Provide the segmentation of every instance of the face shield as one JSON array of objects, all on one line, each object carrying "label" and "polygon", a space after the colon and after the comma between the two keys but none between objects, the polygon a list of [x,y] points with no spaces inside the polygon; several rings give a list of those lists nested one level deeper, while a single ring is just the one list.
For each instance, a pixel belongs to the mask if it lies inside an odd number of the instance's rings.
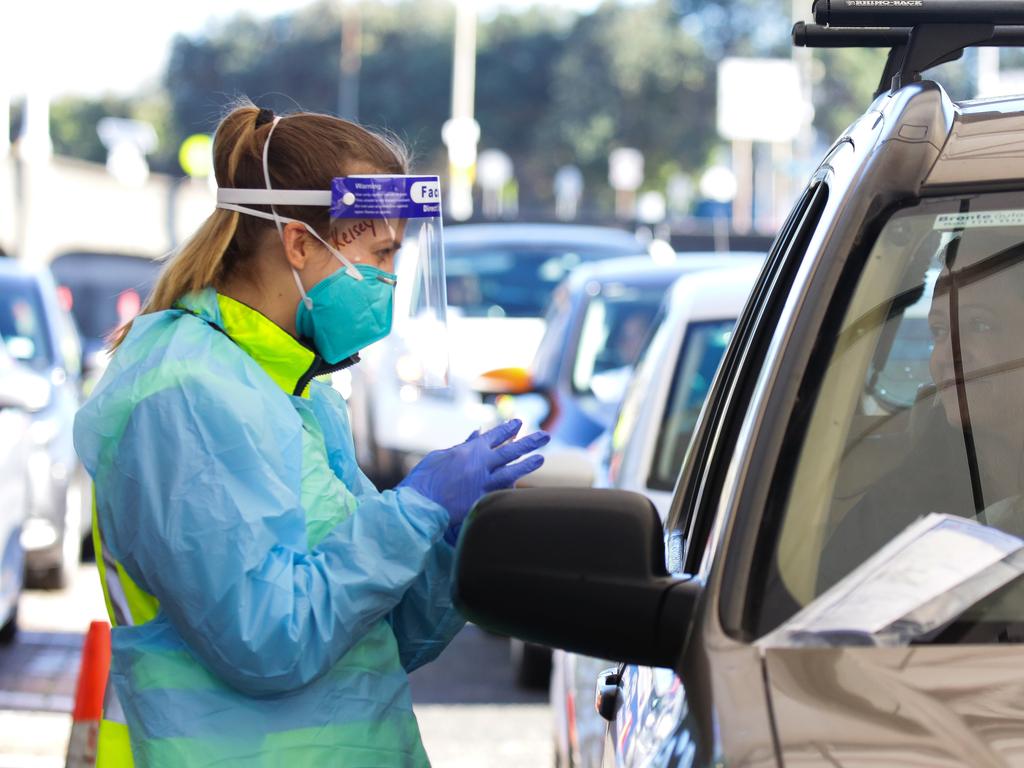
[{"label": "face shield", "polygon": [[[387,230],[396,232],[394,241],[401,246],[396,256],[395,331],[400,334],[407,348],[402,357],[405,370],[423,389],[448,387],[449,358],[447,324],[447,306],[439,178],[434,176],[356,175],[333,179],[332,188],[331,217],[343,233],[348,222],[377,222]],[[344,238],[338,243],[344,249]]]},{"label": "face shield", "polygon": [[[280,231],[285,223],[297,221],[326,246],[342,264],[348,278],[360,281],[365,278],[356,265],[376,265],[385,253],[399,248],[400,273],[395,288],[394,321],[409,347],[405,357],[408,367],[416,367],[420,387],[447,387],[449,356],[446,312],[447,308],[439,177],[433,176],[399,175],[353,175],[332,179],[331,190],[219,189],[217,195],[218,207],[274,221]],[[333,243],[320,236],[308,223],[282,216],[276,212],[275,205],[329,207]],[[305,302],[310,302],[296,274],[296,281]],[[255,209],[251,205],[271,206],[271,213]]]}]

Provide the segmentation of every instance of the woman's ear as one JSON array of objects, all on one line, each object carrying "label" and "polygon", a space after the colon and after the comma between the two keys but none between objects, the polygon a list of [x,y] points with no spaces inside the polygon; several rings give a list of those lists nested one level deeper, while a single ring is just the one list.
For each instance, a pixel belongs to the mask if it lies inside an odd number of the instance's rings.
[{"label": "woman's ear", "polygon": [[288,222],[283,225],[283,239],[285,255],[291,267],[297,270],[301,270],[305,267],[313,253],[318,242],[314,239],[300,222]]}]

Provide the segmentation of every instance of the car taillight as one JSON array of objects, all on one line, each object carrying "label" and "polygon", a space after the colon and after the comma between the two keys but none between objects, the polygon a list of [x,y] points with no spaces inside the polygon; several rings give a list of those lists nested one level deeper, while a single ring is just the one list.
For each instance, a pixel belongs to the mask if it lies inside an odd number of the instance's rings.
[{"label": "car taillight", "polygon": [[133,289],[127,289],[119,294],[116,305],[119,326],[132,320],[136,317],[141,309],[141,298],[138,292]]},{"label": "car taillight", "polygon": [[573,691],[570,689],[566,694],[567,731],[570,751],[574,753],[578,750],[578,736],[576,720],[575,699]]},{"label": "car taillight", "polygon": [[72,309],[74,301],[73,294],[70,288],[62,285],[57,287],[57,294],[59,303],[65,311],[70,312]]}]

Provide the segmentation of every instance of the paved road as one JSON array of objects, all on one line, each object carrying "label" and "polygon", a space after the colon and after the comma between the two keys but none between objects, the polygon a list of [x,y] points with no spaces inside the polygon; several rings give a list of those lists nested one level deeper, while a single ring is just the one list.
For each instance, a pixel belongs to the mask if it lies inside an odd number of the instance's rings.
[{"label": "paved road", "polygon": [[[411,675],[412,691],[424,741],[435,768],[546,768],[552,764],[551,720],[545,692],[523,691],[515,686],[507,657],[507,641],[469,625],[438,660]],[[61,592],[27,591],[21,602],[21,632],[12,647],[0,648],[0,768],[57,768],[63,764],[83,632],[92,618],[104,618],[102,598],[94,566],[83,566],[73,589]]]}]

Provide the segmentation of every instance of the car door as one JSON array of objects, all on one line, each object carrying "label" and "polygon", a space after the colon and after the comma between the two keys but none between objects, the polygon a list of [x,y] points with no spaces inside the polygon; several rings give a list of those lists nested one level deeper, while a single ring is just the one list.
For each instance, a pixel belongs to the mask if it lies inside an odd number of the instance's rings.
[{"label": "car door", "polygon": [[27,458],[29,447],[29,419],[21,405],[25,382],[15,369],[15,364],[8,355],[4,345],[0,343],[0,626],[6,622],[15,606],[22,586],[24,573],[24,554],[20,541],[20,535],[28,511],[29,493],[27,478]]},{"label": "car door", "polygon": [[[742,755],[748,765],[774,765],[776,757],[769,711],[761,684],[761,664],[756,647],[732,641],[721,633],[712,591],[706,591],[687,644],[674,671],[629,665],[618,669],[615,713],[607,734],[604,757],[608,766],[688,766],[712,761],[726,752]],[[717,545],[717,489],[721,489],[741,422],[770,340],[809,241],[825,211],[829,189],[821,176],[803,194],[779,234],[741,315],[697,423],[676,490],[666,527],[668,570],[683,579],[707,580],[711,552]],[[742,731],[721,732],[720,718],[744,722]]]},{"label": "car door", "polygon": [[[808,375],[798,399],[815,405],[792,417],[788,465],[776,474],[776,509],[762,529],[750,628],[762,649],[781,756],[786,763],[825,762],[845,765],[869,758],[876,764],[1024,766],[1020,733],[1024,723],[1024,581],[1014,553],[1024,548],[1024,350],[1024,192],[974,193],[967,195],[940,195],[902,206],[886,220],[849,291],[832,299],[838,323],[824,326],[821,365]],[[1010,554],[980,560],[974,541],[1005,543]],[[932,531],[951,537],[948,551]],[[928,334],[920,335],[921,318],[927,318]],[[840,615],[856,601],[857,611]]]}]

